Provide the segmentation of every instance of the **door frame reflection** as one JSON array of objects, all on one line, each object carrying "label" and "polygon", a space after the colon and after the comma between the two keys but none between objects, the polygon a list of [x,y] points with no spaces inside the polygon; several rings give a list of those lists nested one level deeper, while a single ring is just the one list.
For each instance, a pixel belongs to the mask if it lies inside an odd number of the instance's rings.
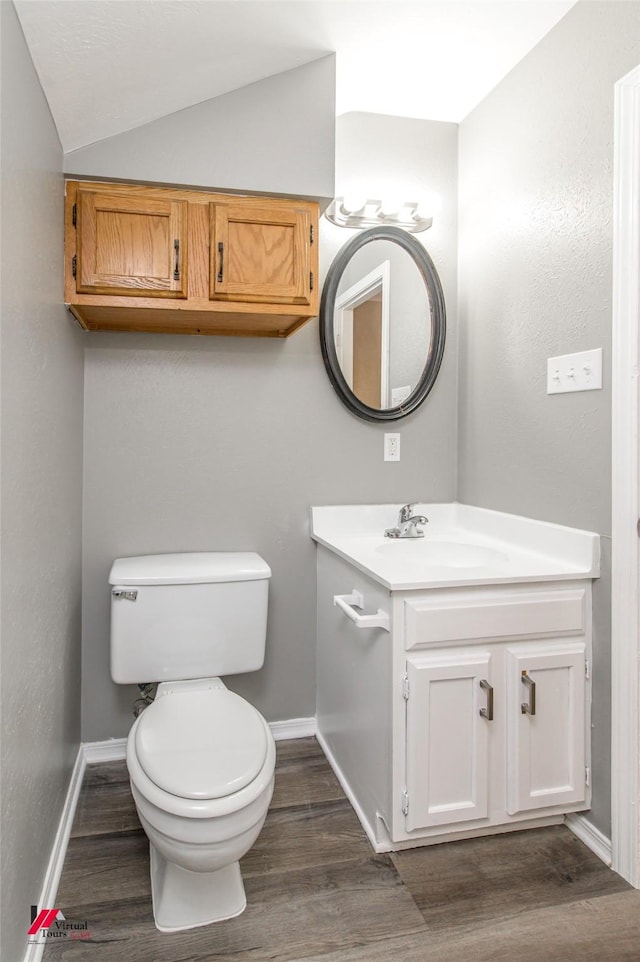
[{"label": "door frame reflection", "polygon": [[354,390],[354,339],[353,332],[354,310],[367,302],[379,298],[381,307],[380,318],[380,369],[379,373],[380,393],[380,401],[378,407],[388,407],[390,403],[389,388],[390,372],[390,261],[385,260],[336,298],[334,318],[334,334],[336,354],[342,371],[350,389]]}]

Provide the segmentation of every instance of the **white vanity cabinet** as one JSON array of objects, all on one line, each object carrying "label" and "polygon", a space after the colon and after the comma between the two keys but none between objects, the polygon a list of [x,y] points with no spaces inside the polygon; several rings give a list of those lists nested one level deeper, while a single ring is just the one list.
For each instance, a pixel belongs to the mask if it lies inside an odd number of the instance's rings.
[{"label": "white vanity cabinet", "polygon": [[319,542],[318,549],[317,721],[320,741],[376,849],[381,851],[562,821],[566,813],[587,809],[590,802],[591,580],[585,579],[422,587],[395,591]]}]

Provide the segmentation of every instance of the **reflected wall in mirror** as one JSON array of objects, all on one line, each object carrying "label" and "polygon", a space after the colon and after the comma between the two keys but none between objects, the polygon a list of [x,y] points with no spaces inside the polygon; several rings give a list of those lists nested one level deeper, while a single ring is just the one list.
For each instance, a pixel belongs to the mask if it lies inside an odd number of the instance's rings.
[{"label": "reflected wall in mirror", "polygon": [[443,355],[446,323],[443,292],[435,266],[422,245],[402,229],[382,227],[365,231],[353,238],[337,255],[328,273],[323,292],[320,315],[320,333],[323,358],[331,381],[341,400],[352,413],[369,420],[396,420],[412,412],[423,402],[435,382]]}]

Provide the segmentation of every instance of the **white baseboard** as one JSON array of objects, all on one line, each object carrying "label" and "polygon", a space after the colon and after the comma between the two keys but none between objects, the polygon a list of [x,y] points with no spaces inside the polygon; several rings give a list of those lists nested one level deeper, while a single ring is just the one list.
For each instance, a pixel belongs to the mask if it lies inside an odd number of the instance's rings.
[{"label": "white baseboard", "polygon": [[[85,770],[85,756],[82,745],[80,745],[72,773],[60,820],[51,852],[38,902],[38,908],[54,908],[70,835]],[[45,946],[45,939],[41,937],[38,941],[29,942],[24,957],[24,962],[40,962]]]},{"label": "white baseboard", "polygon": [[612,842],[587,819],[585,815],[578,813],[566,815],[565,821],[568,828],[610,868],[612,864]]},{"label": "white baseboard", "polygon": [[317,719],[314,717],[285,720],[276,722],[270,722],[269,726],[276,741],[316,736],[317,732]]},{"label": "white baseboard", "polygon": [[127,738],[109,739],[110,740],[83,743],[81,747],[84,753],[85,760],[86,764],[92,764],[123,760],[126,758],[126,750]]}]

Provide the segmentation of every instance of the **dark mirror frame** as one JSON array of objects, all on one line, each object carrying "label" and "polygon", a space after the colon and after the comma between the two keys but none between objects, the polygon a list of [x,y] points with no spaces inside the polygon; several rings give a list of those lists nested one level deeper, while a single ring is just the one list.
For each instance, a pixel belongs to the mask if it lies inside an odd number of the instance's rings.
[{"label": "dark mirror frame", "polygon": [[[435,383],[441,364],[444,351],[446,334],[446,315],[443,291],[438,274],[432,260],[422,245],[410,234],[399,228],[381,226],[365,230],[354,237],[338,252],[327,274],[322,294],[319,318],[320,341],[323,359],[329,378],[340,400],[352,413],[366,420],[377,422],[394,421],[409,415],[423,403]],[[430,324],[431,334],[429,351],[421,377],[413,391],[400,405],[391,408],[377,409],[363,403],[349,387],[339,365],[335,346],[334,327],[335,302],[342,276],[352,256],[361,248],[374,240],[385,240],[395,242],[412,257],[425,283],[430,305],[430,317],[424,322]]]}]

